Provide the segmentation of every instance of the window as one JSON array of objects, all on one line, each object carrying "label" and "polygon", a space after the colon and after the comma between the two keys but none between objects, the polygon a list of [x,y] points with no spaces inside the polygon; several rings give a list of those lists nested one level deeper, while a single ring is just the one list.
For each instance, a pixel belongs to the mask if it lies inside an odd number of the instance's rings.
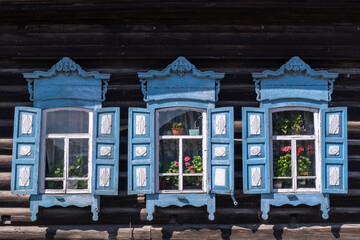
[{"label": "window", "polygon": [[207,146],[206,127],[206,111],[201,109],[191,108],[165,108],[157,110],[156,115],[157,120],[156,129],[157,130],[156,153],[158,176],[158,181],[157,186],[158,192],[198,192],[205,191],[206,187],[206,150]]},{"label": "window", "polygon": [[319,153],[319,114],[318,110],[309,108],[278,108],[270,111],[270,124],[271,128],[270,135],[271,150],[270,151],[272,162],[272,177],[273,175],[272,188],[272,192],[283,192],[320,191],[320,184],[321,180],[319,179],[321,168]]},{"label": "window", "polygon": [[93,114],[91,110],[80,108],[51,108],[43,111],[41,146],[42,151],[41,156],[41,191],[44,193],[87,193],[91,192],[91,174],[92,130]]}]

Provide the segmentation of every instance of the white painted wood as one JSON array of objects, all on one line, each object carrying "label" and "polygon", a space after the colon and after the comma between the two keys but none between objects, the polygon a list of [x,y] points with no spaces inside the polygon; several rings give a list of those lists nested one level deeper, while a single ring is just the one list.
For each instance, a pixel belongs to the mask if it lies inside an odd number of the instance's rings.
[{"label": "white painted wood", "polygon": [[336,156],[340,155],[340,147],[337,145],[333,145],[329,146],[329,155],[333,155]]},{"label": "white painted wood", "polygon": [[261,156],[262,152],[261,151],[261,146],[251,146],[250,149],[250,155],[253,156]]},{"label": "white painted wood", "polygon": [[101,187],[106,187],[110,186],[110,168],[100,168],[99,171],[100,172],[99,185]]},{"label": "white painted wood", "polygon": [[222,168],[216,168],[215,171],[215,185],[218,186],[225,186],[226,182],[226,170]]},{"label": "white painted wood", "polygon": [[105,114],[101,116],[101,134],[107,135],[111,134],[112,124],[112,115],[110,114]]},{"label": "white painted wood", "polygon": [[30,182],[30,167],[20,167],[19,170],[19,186],[25,187],[29,186]]},{"label": "white painted wood", "polygon": [[136,155],[138,157],[145,157],[147,154],[147,148],[144,146],[140,147],[136,147],[135,149]]},{"label": "white painted wood", "polygon": [[22,114],[22,134],[32,134],[33,120],[33,116],[30,114]]},{"label": "white painted wood", "polygon": [[136,115],[136,135],[145,135],[146,133],[146,120],[144,115]]},{"label": "white painted wood", "polygon": [[339,167],[329,167],[329,174],[330,182],[329,180],[330,185],[334,186],[338,186],[340,183],[340,171]]},{"label": "white painted wood", "polygon": [[224,114],[218,114],[220,115],[216,115],[215,122],[215,134],[218,135],[225,135],[226,133],[226,115]]},{"label": "white painted wood", "polygon": [[111,147],[109,146],[101,146],[100,151],[100,155],[103,156],[111,156]]},{"label": "white painted wood", "polygon": [[331,134],[335,135],[339,134],[339,126],[340,128],[339,115],[337,114],[333,114],[329,115],[329,134]]},{"label": "white painted wood", "polygon": [[226,155],[226,148],[224,147],[215,147],[215,156],[218,157],[225,157]]},{"label": "white painted wood", "polygon": [[146,168],[136,168],[136,174],[137,186],[140,187],[146,187],[147,185],[147,179]]},{"label": "white painted wood", "polygon": [[31,154],[31,146],[24,145],[20,147],[20,155],[23,156],[30,156]]},{"label": "white painted wood", "polygon": [[252,186],[259,187],[257,186],[261,186],[261,169],[258,167],[253,167],[252,169],[251,167],[251,172]]},{"label": "white painted wood", "polygon": [[250,131],[251,135],[260,135],[261,133],[261,127],[260,116],[258,115],[250,115]]}]

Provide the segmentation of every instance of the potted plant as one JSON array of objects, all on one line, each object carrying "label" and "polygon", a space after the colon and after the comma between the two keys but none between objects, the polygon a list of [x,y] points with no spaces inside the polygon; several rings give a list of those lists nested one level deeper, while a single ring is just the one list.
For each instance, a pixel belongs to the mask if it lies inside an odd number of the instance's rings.
[{"label": "potted plant", "polygon": [[[309,168],[312,162],[311,161],[309,158],[309,157],[301,155],[305,153],[305,149],[302,147],[298,147],[297,152],[297,160],[298,158],[297,165],[297,170],[299,175],[302,176],[309,176]],[[308,145],[306,149],[310,155],[314,155],[315,153],[315,151],[313,151],[313,146],[309,145]],[[300,179],[302,180],[298,183],[301,185],[305,185],[306,183],[306,179]]]},{"label": "potted plant", "polygon": [[[166,177],[161,179],[160,184],[160,189],[165,189],[167,184],[169,183],[171,187],[172,188],[176,187],[177,189],[179,185],[178,177],[174,176],[166,176]],[[178,173],[179,171],[179,163],[178,161],[174,161],[170,163],[167,168],[166,173]]]},{"label": "potted plant", "polygon": [[276,121],[274,128],[277,132],[281,132],[285,134],[291,134],[295,133],[298,134],[306,131],[303,118],[301,114],[298,114],[294,116],[289,118],[278,118]]},{"label": "potted plant", "polygon": [[[274,177],[290,177],[291,175],[291,148],[290,146],[286,146],[281,148],[282,154],[284,155],[274,157],[273,168]],[[274,188],[282,188],[283,180],[279,179],[277,179],[274,183]]]},{"label": "potted plant", "polygon": [[202,119],[202,116],[198,117],[194,123],[194,127],[193,129],[189,129],[189,135],[194,136],[199,135],[200,131],[200,127],[197,126],[197,121],[200,119]]},{"label": "potted plant", "polygon": [[184,125],[181,123],[174,122],[172,125],[172,134],[175,135],[183,135],[184,129]]},{"label": "potted plant", "polygon": [[[190,157],[188,156],[184,157],[185,167],[184,173],[202,173],[203,169],[202,168],[202,157],[200,156],[193,156],[193,158],[191,162],[190,161]],[[198,177],[189,177],[184,180],[189,184],[189,185],[194,186],[194,185],[198,187],[201,185],[202,181],[202,177]]]},{"label": "potted plant", "polygon": [[173,124],[168,121],[167,121],[162,125],[161,130],[162,134],[165,135],[171,135],[172,133],[171,134],[172,126]]}]

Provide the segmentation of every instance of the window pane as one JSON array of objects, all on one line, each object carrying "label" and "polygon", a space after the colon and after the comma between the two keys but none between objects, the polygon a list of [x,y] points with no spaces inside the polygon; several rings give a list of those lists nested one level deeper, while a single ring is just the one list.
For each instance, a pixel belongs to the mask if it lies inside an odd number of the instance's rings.
[{"label": "window pane", "polygon": [[88,181],[86,180],[69,180],[68,182],[67,180],[68,189],[86,189],[88,188],[87,184],[88,186]]},{"label": "window pane", "polygon": [[50,134],[51,133],[88,133],[89,123],[89,113],[84,111],[59,110],[59,111],[50,112],[46,113],[46,133]]},{"label": "window pane", "polygon": [[45,169],[46,167],[46,172],[45,176],[48,177],[63,177],[64,163],[64,139],[46,139],[46,164]]},{"label": "window pane", "polygon": [[201,173],[203,172],[202,155],[202,139],[183,139],[183,158],[184,156],[183,163],[183,169],[184,173]]},{"label": "window pane", "polygon": [[159,152],[159,169],[160,173],[178,173],[179,171],[179,145],[178,140],[174,139],[165,139],[167,140],[162,140],[160,141]]},{"label": "window pane", "polygon": [[272,114],[273,130],[273,135],[314,135],[314,119],[313,112],[305,111],[283,111],[281,112],[276,112]]},{"label": "window pane", "polygon": [[201,190],[202,188],[202,177],[200,176],[184,176],[183,179],[184,183],[183,184],[183,189],[186,190]]},{"label": "window pane", "polygon": [[273,182],[273,188],[276,189],[291,189],[292,187],[292,180],[290,179],[274,179]]},{"label": "window pane", "polygon": [[159,177],[159,189],[162,190],[178,190],[179,182],[179,178],[176,176],[161,176],[163,177]]},{"label": "window pane", "polygon": [[298,179],[297,182],[297,188],[315,188],[315,179]]},{"label": "window pane", "polygon": [[316,175],[315,168],[315,141],[313,140],[297,140],[297,147],[296,151],[297,155],[297,175],[300,176],[314,176]]},{"label": "window pane", "polygon": [[198,111],[183,109],[180,108],[175,110],[161,111],[159,113],[159,120],[158,118],[160,128],[158,133],[161,135],[202,135],[202,112]]},{"label": "window pane", "polygon": [[45,189],[63,189],[63,181],[45,181]]},{"label": "window pane", "polygon": [[89,139],[69,139],[69,164],[68,168],[69,172],[68,173],[69,177],[87,177],[88,173],[88,143]]},{"label": "window pane", "polygon": [[291,177],[292,173],[291,154],[291,141],[280,141],[276,140],[278,141],[273,141],[273,176],[276,177]]}]

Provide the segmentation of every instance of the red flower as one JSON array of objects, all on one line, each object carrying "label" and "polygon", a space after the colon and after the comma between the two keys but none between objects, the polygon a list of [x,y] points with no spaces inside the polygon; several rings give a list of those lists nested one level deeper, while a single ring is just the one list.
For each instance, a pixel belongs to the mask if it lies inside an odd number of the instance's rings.
[{"label": "red flower", "polygon": [[194,168],[194,166],[189,166],[188,169],[190,170]]},{"label": "red flower", "polygon": [[191,164],[188,162],[186,162],[185,165],[188,166]]},{"label": "red flower", "polygon": [[307,146],[307,150],[311,150],[309,151],[313,150],[313,146],[309,145]]},{"label": "red flower", "polygon": [[291,146],[284,146],[286,147],[282,147],[281,150],[281,151],[286,152],[287,152],[291,150]]},{"label": "red flower", "polygon": [[184,159],[184,161],[188,162],[190,159],[187,155]]},{"label": "red flower", "polygon": [[310,151],[311,154],[315,154],[315,151]]},{"label": "red flower", "polygon": [[175,162],[174,165],[176,167],[180,166],[179,165],[179,162]]}]

